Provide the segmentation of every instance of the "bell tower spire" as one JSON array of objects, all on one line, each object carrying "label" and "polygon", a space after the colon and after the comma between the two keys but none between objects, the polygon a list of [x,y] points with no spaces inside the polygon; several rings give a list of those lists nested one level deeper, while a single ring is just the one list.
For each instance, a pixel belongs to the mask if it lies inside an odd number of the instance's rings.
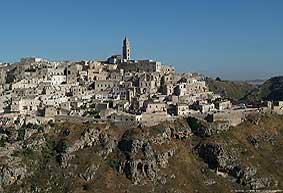
[{"label": "bell tower spire", "polygon": [[130,42],[128,38],[126,36],[123,42],[123,59],[128,60],[130,60],[131,56],[131,51]]}]

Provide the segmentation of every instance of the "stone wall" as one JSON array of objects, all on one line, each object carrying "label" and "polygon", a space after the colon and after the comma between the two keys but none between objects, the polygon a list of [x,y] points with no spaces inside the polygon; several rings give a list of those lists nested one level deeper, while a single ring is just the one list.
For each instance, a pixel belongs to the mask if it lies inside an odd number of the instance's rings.
[{"label": "stone wall", "polygon": [[240,110],[236,110],[224,111],[211,114],[208,115],[207,120],[210,122],[224,122],[228,121],[229,122],[231,126],[236,126],[243,122],[249,114],[256,113],[258,113],[259,110],[257,109],[242,109]]},{"label": "stone wall", "polygon": [[146,126],[152,126],[160,124],[162,122],[169,121],[173,121],[174,119],[168,116],[167,113],[145,113],[141,115],[143,116],[142,117],[140,123]]}]

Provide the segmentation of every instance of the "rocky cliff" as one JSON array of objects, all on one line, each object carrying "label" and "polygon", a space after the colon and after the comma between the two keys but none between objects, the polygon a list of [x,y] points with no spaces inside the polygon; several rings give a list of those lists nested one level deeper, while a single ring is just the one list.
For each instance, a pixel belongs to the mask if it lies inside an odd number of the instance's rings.
[{"label": "rocky cliff", "polygon": [[249,120],[235,128],[219,128],[191,118],[178,120],[174,123],[164,123],[158,126],[152,127],[119,128],[110,123],[73,123],[73,122],[50,124],[43,127],[29,124],[19,128],[0,128],[0,192],[11,193],[35,193],[39,192],[62,193],[68,192],[78,193],[97,192],[101,193],[106,192],[124,193],[137,192],[165,192],[169,193],[212,192],[216,193],[246,190],[260,191],[265,190],[279,190],[283,188],[282,182],[283,178],[283,117],[269,114],[262,114],[257,117],[257,122]]}]

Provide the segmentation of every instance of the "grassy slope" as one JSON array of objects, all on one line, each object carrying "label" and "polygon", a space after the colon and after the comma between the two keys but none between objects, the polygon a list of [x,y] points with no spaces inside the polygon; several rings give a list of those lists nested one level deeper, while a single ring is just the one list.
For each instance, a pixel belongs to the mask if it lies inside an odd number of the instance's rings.
[{"label": "grassy slope", "polygon": [[283,100],[283,76],[278,76],[280,77],[274,77],[268,80],[261,86],[257,89],[252,92],[246,96],[245,97],[246,100],[254,101],[255,100],[269,100],[278,101]]},{"label": "grassy slope", "polygon": [[[204,193],[213,192],[218,193],[231,192],[231,190],[240,188],[237,184],[231,181],[230,178],[223,178],[216,175],[214,171],[211,171],[203,161],[192,150],[195,145],[203,141],[218,141],[228,143],[231,148],[236,148],[241,150],[240,158],[243,163],[257,167],[259,174],[276,178],[279,182],[279,188],[282,188],[283,176],[283,116],[269,115],[263,117],[257,126],[247,122],[226,132],[210,138],[202,139],[194,136],[188,140],[184,141],[173,140],[168,146],[173,146],[177,147],[177,152],[175,157],[169,159],[169,167],[160,171],[163,175],[172,176],[176,176],[167,180],[165,185],[158,183],[147,182],[145,185],[134,185],[123,175],[116,173],[110,166],[110,161],[121,157],[121,153],[117,150],[111,154],[106,160],[102,160],[97,154],[97,147],[86,148],[77,152],[75,157],[71,163],[75,164],[79,167],[65,170],[60,168],[57,162],[53,150],[55,142],[63,138],[70,142],[78,137],[85,127],[90,127],[83,125],[75,124],[58,126],[58,131],[49,136],[50,140],[47,147],[41,152],[37,152],[25,154],[20,154],[17,156],[23,156],[25,161],[33,172],[32,176],[27,178],[22,186],[24,190],[29,187],[42,187],[41,192],[49,192],[56,193],[67,192],[86,193],[97,192],[101,193],[108,192],[122,193],[129,192],[173,192],[177,190],[180,192],[192,193],[197,191]],[[248,142],[247,137],[251,135],[260,135],[266,132],[270,133],[275,139],[275,145],[263,142],[258,150]],[[95,180],[87,182],[78,177],[78,173],[92,163],[99,163],[101,167],[97,172]],[[65,128],[70,128],[72,134],[66,138],[61,136],[59,131]],[[6,188],[5,192],[17,192],[19,185]],[[148,130],[151,136],[158,132],[160,128],[156,127]],[[125,130],[121,129],[116,133],[113,128],[111,135],[120,136]],[[135,137],[148,132],[136,130],[132,133]],[[208,186],[204,182],[211,179],[215,179],[216,184]],[[169,147],[165,146],[155,147],[156,151],[163,151]],[[64,178],[64,175],[69,172],[75,173],[72,178]]]},{"label": "grassy slope", "polygon": [[[245,123],[219,136],[223,141],[223,139],[227,142],[232,146],[240,147],[243,151],[241,155],[241,159],[245,164],[251,165],[258,166],[260,173],[267,175],[273,176],[282,181],[283,179],[283,169],[282,165],[283,157],[283,145],[282,141],[283,137],[283,117],[278,115],[267,115],[262,118],[258,125],[256,125],[249,123]],[[255,135],[262,136],[267,135],[273,137],[275,142],[274,145],[267,141],[263,141],[259,142],[259,148],[256,148],[248,142],[248,136],[257,136]],[[282,189],[282,183],[281,186]]]},{"label": "grassy slope", "polygon": [[210,91],[212,91],[215,93],[222,95],[222,96],[230,98],[234,100],[238,100],[244,97],[245,96],[255,88],[255,86],[247,83],[242,82],[226,81],[217,81],[210,78],[206,78],[208,79],[206,81]]}]

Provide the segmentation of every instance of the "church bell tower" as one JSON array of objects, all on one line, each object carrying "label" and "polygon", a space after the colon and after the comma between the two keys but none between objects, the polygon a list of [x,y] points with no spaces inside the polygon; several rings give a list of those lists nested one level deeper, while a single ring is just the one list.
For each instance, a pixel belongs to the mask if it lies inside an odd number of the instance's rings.
[{"label": "church bell tower", "polygon": [[131,56],[130,40],[129,42],[129,40],[126,36],[123,42],[123,59],[128,60],[130,60]]}]

